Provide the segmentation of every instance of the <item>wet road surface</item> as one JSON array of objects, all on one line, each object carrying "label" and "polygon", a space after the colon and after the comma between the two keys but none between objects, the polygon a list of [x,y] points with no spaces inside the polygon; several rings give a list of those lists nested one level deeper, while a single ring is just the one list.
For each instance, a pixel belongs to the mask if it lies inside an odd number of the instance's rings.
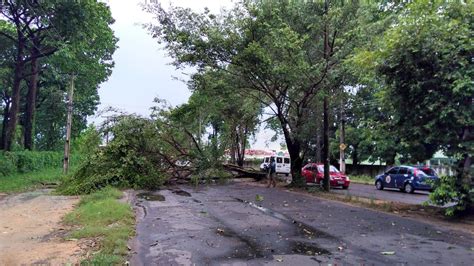
[{"label": "wet road surface", "polygon": [[346,195],[347,194],[354,196],[364,197],[371,199],[377,199],[387,201],[398,202],[410,204],[421,204],[428,200],[429,193],[425,191],[416,191],[412,194],[402,192],[397,189],[391,189],[377,190],[374,185],[359,184],[355,183],[351,183],[349,189],[345,190],[338,188],[331,189],[333,192]]},{"label": "wet road surface", "polygon": [[[324,264],[371,265],[437,264],[442,265],[471,265],[474,260],[474,236],[468,233],[460,232],[418,221],[393,215],[324,200],[279,188],[271,189],[243,183],[236,183],[228,185],[201,187],[197,189],[189,187],[178,187],[135,196],[133,203],[138,213],[137,236],[131,243],[132,251],[131,265],[312,265],[320,263]],[[382,252],[388,252],[393,255],[383,255]]]}]

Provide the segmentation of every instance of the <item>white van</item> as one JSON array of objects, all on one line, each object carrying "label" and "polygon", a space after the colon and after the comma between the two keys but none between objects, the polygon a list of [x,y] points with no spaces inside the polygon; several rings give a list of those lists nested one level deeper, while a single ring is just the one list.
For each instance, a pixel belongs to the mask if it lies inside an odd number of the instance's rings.
[{"label": "white van", "polygon": [[263,171],[267,171],[269,165],[272,157],[273,159],[274,157],[276,164],[276,174],[280,173],[284,174],[289,175],[291,171],[291,164],[290,157],[282,156],[267,156],[269,157],[264,157],[264,158],[260,166],[260,170]]}]

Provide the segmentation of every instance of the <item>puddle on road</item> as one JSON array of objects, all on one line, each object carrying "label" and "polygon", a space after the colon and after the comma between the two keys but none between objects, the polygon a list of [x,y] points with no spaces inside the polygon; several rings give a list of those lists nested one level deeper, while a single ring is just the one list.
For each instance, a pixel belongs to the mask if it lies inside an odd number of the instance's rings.
[{"label": "puddle on road", "polygon": [[191,194],[189,192],[182,190],[173,190],[172,193],[180,196],[191,197]]},{"label": "puddle on road", "polygon": [[313,227],[309,225],[299,221],[294,220],[283,214],[264,207],[256,204],[252,202],[237,198],[234,198],[238,201],[246,204],[268,215],[281,220],[285,222],[295,224],[299,233],[303,236],[310,237],[328,238],[332,238],[332,236]]},{"label": "puddle on road", "polygon": [[317,246],[312,243],[298,242],[294,242],[290,245],[292,246],[292,251],[296,254],[312,256],[315,255],[329,255],[330,253],[328,250],[321,248]]},{"label": "puddle on road", "polygon": [[154,194],[151,192],[143,192],[145,193],[141,193],[137,194],[137,197],[141,199],[143,199],[149,201],[165,201],[165,197],[162,195],[158,194]]},{"label": "puddle on road", "polygon": [[[238,201],[247,204],[252,207],[257,209],[265,214],[280,220],[293,229],[288,231],[289,235],[286,235],[286,241],[282,241],[277,244],[270,239],[262,240],[255,236],[236,232],[229,228],[217,228],[216,233],[224,237],[231,237],[236,238],[245,244],[246,247],[239,250],[241,252],[235,252],[229,255],[230,258],[239,259],[243,259],[251,257],[257,258],[266,258],[277,254],[282,255],[303,255],[308,256],[329,255],[332,253],[321,247],[316,243],[310,242],[320,238],[324,238],[329,239],[334,237],[304,223],[294,220],[283,214],[258,205],[252,202],[246,201],[241,199],[235,198]],[[281,239],[281,235],[279,232],[277,239]],[[308,239],[308,241],[301,241],[302,237],[304,239]],[[268,244],[269,240],[273,244]]]},{"label": "puddle on road", "polygon": [[227,258],[239,259],[254,258],[268,258],[274,255],[301,255],[308,256],[329,255],[332,253],[327,250],[318,246],[316,243],[300,241],[290,240],[287,243],[278,245],[270,245],[266,247],[257,238],[241,234],[227,228],[218,228],[216,231],[217,234],[224,237],[236,238],[242,242],[244,246],[237,249],[227,256]]},{"label": "puddle on road", "polygon": [[329,239],[334,238],[333,236],[326,233],[311,226],[301,222],[293,220],[294,225],[295,223],[300,234],[309,238],[324,238]]}]

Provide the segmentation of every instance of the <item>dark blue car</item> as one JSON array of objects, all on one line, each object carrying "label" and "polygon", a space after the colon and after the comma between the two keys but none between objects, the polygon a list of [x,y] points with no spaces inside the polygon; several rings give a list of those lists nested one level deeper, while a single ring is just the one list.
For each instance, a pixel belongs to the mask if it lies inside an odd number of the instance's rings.
[{"label": "dark blue car", "polygon": [[432,169],[428,167],[399,166],[398,166],[393,167],[384,173],[379,175],[375,179],[375,185],[378,190],[381,190],[385,188],[395,188],[399,189],[408,193],[412,193],[416,190],[432,190],[431,184],[438,179],[436,172]]}]

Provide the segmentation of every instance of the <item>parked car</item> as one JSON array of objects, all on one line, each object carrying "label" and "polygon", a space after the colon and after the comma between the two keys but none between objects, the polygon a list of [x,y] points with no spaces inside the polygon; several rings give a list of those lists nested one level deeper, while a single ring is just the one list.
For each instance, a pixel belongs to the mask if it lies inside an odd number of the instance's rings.
[{"label": "parked car", "polygon": [[290,157],[284,156],[267,156],[269,157],[264,157],[264,158],[260,166],[260,170],[266,172],[268,171],[268,167],[270,163],[271,158],[274,158],[276,163],[276,174],[281,173],[286,175],[287,177],[290,173],[291,169],[291,164]]},{"label": "parked car", "polygon": [[384,173],[376,176],[375,181],[375,185],[378,190],[381,190],[385,188],[397,188],[403,191],[408,193],[412,193],[416,190],[425,190],[429,191],[432,190],[431,183],[439,178],[436,173],[432,168],[421,166],[414,167],[414,166],[403,166],[399,166],[393,167]]},{"label": "parked car", "polygon": [[[324,165],[316,163],[307,163],[302,169],[302,174],[305,179],[307,183],[313,183],[322,184],[322,180],[324,179]],[[349,177],[342,173],[334,166],[330,165],[330,186],[337,187],[342,186],[343,189],[348,189],[349,185],[350,185],[350,181]]]}]

